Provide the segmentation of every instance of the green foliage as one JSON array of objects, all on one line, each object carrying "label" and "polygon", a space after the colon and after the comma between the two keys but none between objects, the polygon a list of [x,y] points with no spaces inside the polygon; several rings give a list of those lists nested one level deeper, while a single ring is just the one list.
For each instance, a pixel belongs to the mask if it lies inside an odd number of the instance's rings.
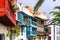
[{"label": "green foliage", "polygon": [[57,6],[53,9],[60,9],[60,6]]},{"label": "green foliage", "polygon": [[[8,0],[8,1],[10,5],[10,7],[13,13],[17,12],[19,9],[20,8],[16,6],[18,6],[15,2],[14,4],[14,0]],[[12,4],[12,2],[13,2],[13,3]]]},{"label": "green foliage", "polygon": [[[16,37],[19,35],[20,35],[20,29],[15,28],[15,30],[12,30]],[[9,29],[6,34],[8,38],[9,37],[10,37],[11,32],[12,33]]]},{"label": "green foliage", "polygon": [[[53,11],[49,13],[51,14],[55,17],[50,21],[60,23],[60,10],[56,11]],[[58,6],[56,7],[54,8],[56,9],[60,9],[60,7]]]},{"label": "green foliage", "polygon": [[18,37],[16,36],[20,35],[20,30],[19,29],[15,29],[15,36]]},{"label": "green foliage", "polygon": [[11,32],[9,31],[11,30],[7,31],[6,35],[8,36],[6,37],[10,37]]}]

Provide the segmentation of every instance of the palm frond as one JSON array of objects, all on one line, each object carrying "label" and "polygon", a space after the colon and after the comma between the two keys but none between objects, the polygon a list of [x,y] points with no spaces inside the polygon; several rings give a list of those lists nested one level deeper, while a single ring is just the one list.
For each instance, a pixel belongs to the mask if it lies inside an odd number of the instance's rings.
[{"label": "palm frond", "polygon": [[37,11],[44,1],[45,0],[39,0],[35,6],[34,5],[34,10]]},{"label": "palm frond", "polygon": [[[51,14],[55,17],[51,20],[49,21],[52,22],[60,23],[60,10],[58,11],[53,11],[49,13]],[[57,6],[53,9],[60,9],[60,6]]]},{"label": "palm frond", "polygon": [[53,11],[49,13],[53,15],[53,16],[57,15],[58,12]]},{"label": "palm frond", "polygon": [[60,9],[60,6],[57,6],[53,9]]},{"label": "palm frond", "polygon": [[55,2],[57,0],[52,0]]}]

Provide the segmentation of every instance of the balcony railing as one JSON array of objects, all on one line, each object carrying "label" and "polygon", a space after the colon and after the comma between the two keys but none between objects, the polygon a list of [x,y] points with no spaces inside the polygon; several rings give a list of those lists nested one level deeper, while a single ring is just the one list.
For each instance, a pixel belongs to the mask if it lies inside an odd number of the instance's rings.
[{"label": "balcony railing", "polygon": [[35,27],[37,27],[37,22],[32,21],[31,23],[30,21],[30,26]]},{"label": "balcony railing", "polygon": [[37,22],[32,21],[32,24],[36,26],[37,24]]},{"label": "balcony railing", "polygon": [[37,32],[44,32],[44,28],[42,27],[37,27]]},{"label": "balcony railing", "polygon": [[[30,36],[28,37],[32,36],[36,36],[37,34],[37,28],[34,28],[34,29],[31,27],[27,27],[27,31],[26,29],[27,36]],[[31,28],[32,28],[32,29],[31,30]]]},{"label": "balcony railing", "polygon": [[37,34],[37,32],[35,31],[27,31],[27,36],[36,36]]},{"label": "balcony railing", "polygon": [[30,31],[30,34],[34,35],[32,36],[37,35],[37,31]]}]

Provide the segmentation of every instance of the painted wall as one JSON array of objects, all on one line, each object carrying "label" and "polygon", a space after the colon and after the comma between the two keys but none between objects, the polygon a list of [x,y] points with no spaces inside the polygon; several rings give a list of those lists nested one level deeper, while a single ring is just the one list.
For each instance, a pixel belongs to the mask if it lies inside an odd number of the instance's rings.
[{"label": "painted wall", "polygon": [[1,24],[0,25],[0,34],[4,34],[5,36],[5,40],[9,40],[6,35],[7,29],[5,28],[7,27]]}]

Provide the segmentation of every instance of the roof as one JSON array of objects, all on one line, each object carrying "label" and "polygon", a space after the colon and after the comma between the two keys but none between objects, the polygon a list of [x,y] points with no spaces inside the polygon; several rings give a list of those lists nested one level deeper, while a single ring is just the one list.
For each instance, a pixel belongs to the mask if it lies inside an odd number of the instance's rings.
[{"label": "roof", "polygon": [[37,11],[35,11],[35,16],[42,19],[47,20],[47,17],[44,15]]},{"label": "roof", "polygon": [[[22,8],[21,12],[22,11],[26,14],[33,17],[35,16],[42,19],[47,20],[47,17],[39,12],[38,11],[34,11],[31,7],[27,6],[23,7],[24,6],[21,7],[21,4],[20,6],[21,8],[20,9]],[[35,13],[35,14],[32,13],[36,12]]]},{"label": "roof", "polygon": [[24,13],[28,15],[33,17],[33,12],[32,8],[28,7],[24,7],[23,10]]}]

